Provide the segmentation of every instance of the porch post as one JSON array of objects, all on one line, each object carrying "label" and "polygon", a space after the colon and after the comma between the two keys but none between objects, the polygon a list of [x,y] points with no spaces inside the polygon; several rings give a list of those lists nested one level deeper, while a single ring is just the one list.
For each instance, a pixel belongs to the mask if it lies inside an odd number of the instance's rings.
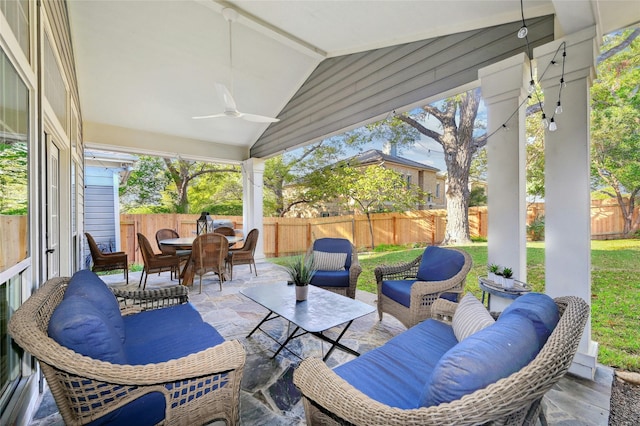
[{"label": "porch post", "polygon": [[[545,131],[545,261],[546,293],[553,297],[568,295],[579,296],[591,305],[590,206],[590,96],[589,90],[595,70],[594,58],[596,30],[592,27],[534,49],[539,75],[544,74],[540,81],[545,93],[545,110],[547,117],[551,117],[556,106],[562,70],[562,49],[555,55],[562,42],[566,43],[566,60],[564,66],[566,87],[562,88],[562,99],[563,113],[554,117],[557,127],[555,132]],[[591,318],[589,318],[574,361],[569,371],[579,376],[594,379],[599,344],[591,340]],[[547,67],[554,56],[559,65]]]},{"label": "porch post", "polygon": [[[526,283],[526,163],[525,122],[526,105],[520,106],[527,98],[526,88],[530,73],[527,56],[522,53],[479,70],[482,94],[487,109],[488,135],[501,128],[508,118],[507,129],[500,129],[487,140],[488,225],[488,262],[512,268],[514,278]],[[493,311],[502,311],[512,300],[493,295],[490,308]]]},{"label": "porch post", "polygon": [[250,230],[255,228],[259,230],[259,236],[254,257],[256,261],[265,259],[263,239],[264,241],[263,214],[263,186],[264,160],[259,158],[251,158],[242,162],[243,202],[243,229],[245,236]]}]

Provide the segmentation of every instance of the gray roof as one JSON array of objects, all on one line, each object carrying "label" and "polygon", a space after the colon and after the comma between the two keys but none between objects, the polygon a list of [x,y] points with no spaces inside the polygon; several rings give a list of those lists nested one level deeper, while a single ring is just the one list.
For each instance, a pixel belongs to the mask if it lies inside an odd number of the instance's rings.
[{"label": "gray roof", "polygon": [[438,168],[397,156],[393,156],[376,149],[371,149],[350,158],[346,161],[351,162],[352,160],[365,165],[375,163],[388,162],[419,169],[427,170],[431,170],[435,172],[441,172]]}]

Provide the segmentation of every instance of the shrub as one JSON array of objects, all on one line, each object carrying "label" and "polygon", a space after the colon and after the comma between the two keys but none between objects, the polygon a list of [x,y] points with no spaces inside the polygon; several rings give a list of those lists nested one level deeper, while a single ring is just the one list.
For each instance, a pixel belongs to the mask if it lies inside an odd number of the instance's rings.
[{"label": "shrub", "polygon": [[545,224],[545,220],[544,216],[537,216],[527,227],[527,231],[532,241],[544,241]]}]

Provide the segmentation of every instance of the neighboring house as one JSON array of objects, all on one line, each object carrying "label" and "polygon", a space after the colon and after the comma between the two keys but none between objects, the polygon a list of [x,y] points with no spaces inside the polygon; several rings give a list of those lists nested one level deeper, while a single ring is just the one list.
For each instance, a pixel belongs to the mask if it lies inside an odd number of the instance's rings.
[{"label": "neighboring house", "polygon": [[[119,191],[119,186],[125,183],[138,157],[129,154],[117,153],[95,150],[85,150],[85,231],[91,234],[103,251],[113,252],[120,250]],[[90,259],[88,246],[85,238],[85,267],[89,267]]]},{"label": "neighboring house", "polygon": [[[347,159],[348,162],[366,167],[381,165],[386,168],[391,169],[401,174],[408,184],[416,185],[427,194],[422,205],[418,206],[419,209],[446,209],[445,189],[445,178],[439,169],[431,166],[398,156],[395,147],[385,147],[384,151],[373,149],[369,150]],[[290,216],[303,217],[334,216],[353,213],[353,211],[344,210],[338,203],[328,200],[320,205],[310,206],[306,204],[297,205],[291,209]],[[301,190],[296,183],[285,188],[284,193],[285,199],[295,191]]]}]

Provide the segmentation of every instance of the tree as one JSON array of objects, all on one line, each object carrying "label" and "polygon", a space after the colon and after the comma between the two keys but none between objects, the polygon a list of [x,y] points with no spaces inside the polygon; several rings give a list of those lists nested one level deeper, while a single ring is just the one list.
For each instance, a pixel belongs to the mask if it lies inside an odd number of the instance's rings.
[{"label": "tree", "polygon": [[[481,98],[479,88],[445,100],[439,103],[425,106],[416,114],[402,114],[395,117],[441,145],[445,153],[445,163],[447,167],[447,223],[444,244],[466,244],[471,241],[469,227],[468,212],[470,192],[469,187],[469,176],[473,156],[478,150],[486,145],[486,135],[476,136],[474,132],[477,128],[476,119]],[[428,117],[434,117],[440,124],[441,132],[430,129],[421,123]]]},{"label": "tree", "polygon": [[359,166],[342,161],[333,166],[318,170],[308,175],[304,181],[308,184],[307,196],[312,199],[319,200],[335,200],[346,208],[356,210],[365,214],[368,221],[371,239],[371,246],[375,249],[375,244],[371,214],[375,212],[396,211],[402,211],[415,208],[424,198],[424,194],[416,185],[408,184],[401,174],[382,165]]},{"label": "tree", "polygon": [[[233,179],[229,180],[223,176],[230,173],[239,177],[240,171],[239,166],[218,165],[188,160],[142,156],[136,164],[127,181],[120,189],[120,195],[123,201],[123,210],[128,211],[144,209],[144,211],[163,212],[191,213],[189,199],[190,195],[196,199],[195,212],[200,208],[208,206],[224,198],[219,192],[223,186],[227,186],[223,193],[225,202],[235,199],[231,194],[235,191],[237,196],[237,186],[233,186]],[[210,179],[197,191],[190,191],[191,186],[198,185],[201,180],[212,174],[220,174],[220,179]],[[238,209],[231,206],[234,211]]]},{"label": "tree", "polygon": [[592,99],[592,108],[591,112],[592,128],[591,136],[592,176],[593,183],[601,192],[616,198],[624,219],[624,234],[636,233],[640,227],[640,216],[633,217],[634,208],[640,200],[640,42],[640,27],[606,36],[598,63],[598,78],[591,89]]}]

